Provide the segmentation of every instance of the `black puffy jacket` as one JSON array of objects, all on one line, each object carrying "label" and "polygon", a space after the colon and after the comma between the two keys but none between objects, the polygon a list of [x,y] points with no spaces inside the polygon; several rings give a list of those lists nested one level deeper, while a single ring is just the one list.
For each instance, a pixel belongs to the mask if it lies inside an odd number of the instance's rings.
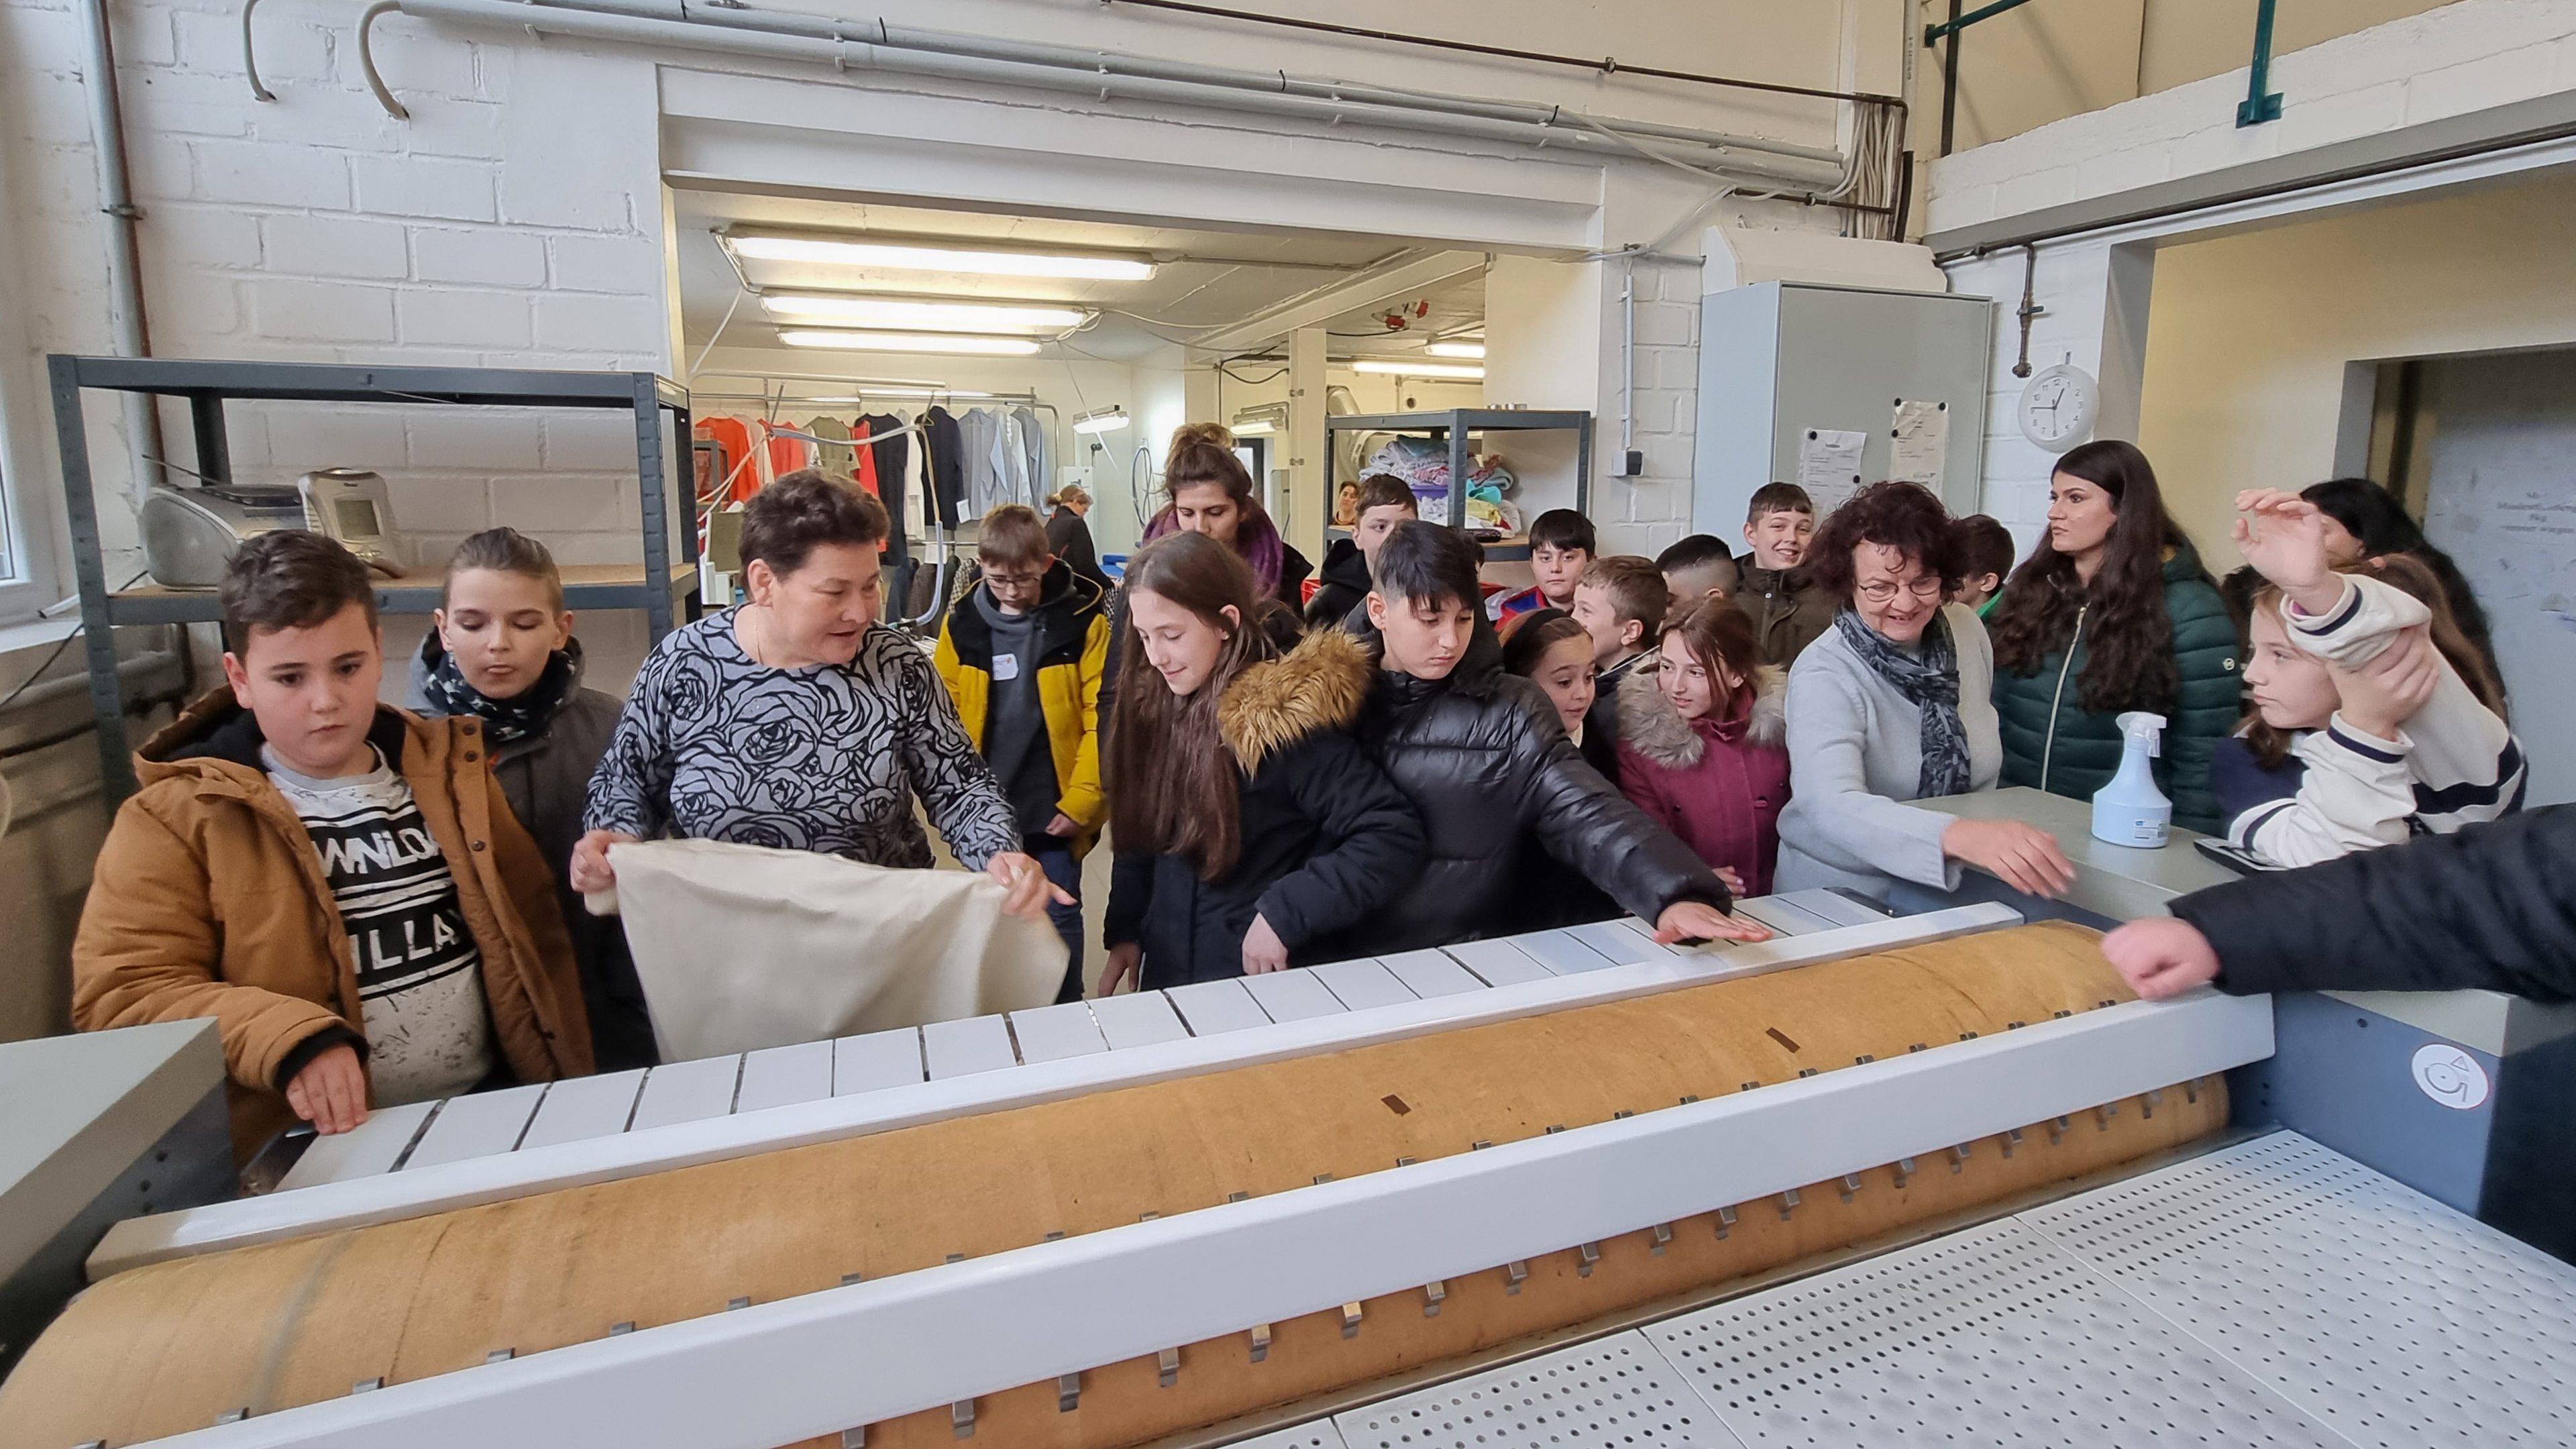
[{"label": "black puffy jacket", "polygon": [[1330,942],[1403,889],[1422,866],[1424,833],[1414,810],[1348,733],[1374,672],[1363,646],[1338,630],[1319,630],[1286,657],[1249,666],[1229,684],[1218,705],[1218,727],[1242,768],[1239,858],[1230,871],[1213,881],[1201,880],[1193,863],[1178,855],[1117,852],[1104,930],[1105,944],[1141,943],[1144,990],[1242,975],[1242,943],[1256,913],[1266,919],[1298,967],[1343,959]]},{"label": "black puffy jacket", "polygon": [[2557,806],[2300,869],[2258,875],[2179,898],[2169,909],[2209,937],[2221,960],[2220,989],[2239,994],[2315,989],[2413,991],[2486,988],[2551,1002],[2576,998],[2576,806]]},{"label": "black puffy jacket", "polygon": [[1367,561],[1352,539],[1335,539],[1327,549],[1321,569],[1319,586],[1303,610],[1308,628],[1344,626],[1373,586]]},{"label": "black puffy jacket", "polygon": [[[1360,741],[1419,812],[1429,841],[1422,872],[1401,895],[1349,933],[1340,954],[1362,957],[1528,930],[1528,899],[1552,885],[1526,876],[1530,866],[1579,873],[1608,893],[1621,909],[1651,922],[1676,901],[1697,900],[1725,909],[1731,902],[1724,886],[1690,848],[1657,825],[1583,762],[1539,686],[1502,670],[1498,647],[1483,648],[1481,634],[1448,679],[1433,682],[1381,669],[1372,683],[1356,729]],[[1540,862],[1522,846],[1534,837],[1549,859]]]}]

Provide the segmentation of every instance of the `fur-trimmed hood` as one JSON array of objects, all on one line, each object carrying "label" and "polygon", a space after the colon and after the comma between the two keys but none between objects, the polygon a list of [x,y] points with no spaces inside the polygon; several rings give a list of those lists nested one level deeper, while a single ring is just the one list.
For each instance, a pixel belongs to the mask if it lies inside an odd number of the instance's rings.
[{"label": "fur-trimmed hood", "polygon": [[1308,634],[1287,656],[1246,667],[1227,687],[1217,706],[1218,728],[1247,777],[1256,772],[1265,758],[1318,731],[1348,727],[1357,717],[1374,671],[1367,647],[1340,629],[1324,628]]},{"label": "fur-trimmed hood", "polygon": [[[1640,668],[1629,672],[1616,688],[1621,742],[1658,767],[1680,770],[1696,767],[1705,753],[1705,734],[1730,727],[1703,721],[1685,721],[1660,690],[1654,669]],[[1765,664],[1754,671],[1754,702],[1748,719],[1741,726],[1749,743],[1774,749],[1784,745],[1787,670]]]}]

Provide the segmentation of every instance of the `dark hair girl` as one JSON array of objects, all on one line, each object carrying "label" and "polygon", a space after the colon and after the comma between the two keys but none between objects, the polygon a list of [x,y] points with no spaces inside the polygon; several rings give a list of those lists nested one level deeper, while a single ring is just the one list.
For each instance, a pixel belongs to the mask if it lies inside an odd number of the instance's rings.
[{"label": "dark hair girl", "polygon": [[2167,513],[2149,460],[2127,441],[2104,440],[2081,445],[2061,456],[2052,475],[2048,531],[2007,583],[2002,600],[1988,617],[1995,662],[1994,695],[2004,756],[2002,780],[2084,800],[2110,781],[2123,750],[2116,714],[2141,710],[2165,716],[2164,746],[2154,766],[2159,785],[2174,803],[2174,824],[2213,833],[2221,823],[2207,780],[2211,750],[2236,726],[2241,690],[2237,625],[2189,539]]},{"label": "dark hair girl", "polygon": [[2311,485],[2299,495],[2319,509],[2335,526],[2328,535],[2328,553],[2337,566],[2393,555],[2410,555],[2430,569],[2439,582],[2453,623],[2484,661],[2486,673],[2500,680],[2488,619],[2471,586],[2448,554],[2430,543],[2396,494],[2372,480],[2357,477],[2336,479]]},{"label": "dark hair girl", "polygon": [[1293,609],[1303,609],[1302,583],[1313,571],[1308,560],[1284,542],[1262,505],[1254,482],[1234,450],[1231,432],[1216,424],[1189,424],[1176,431],[1166,460],[1164,484],[1169,501],[1146,526],[1145,539],[1151,541],[1177,531],[1202,532],[1229,546],[1250,568],[1260,594],[1273,597]]},{"label": "dark hair girl", "polygon": [[1104,995],[1132,976],[1148,989],[1309,964],[1305,951],[1393,898],[1419,870],[1426,842],[1413,808],[1349,735],[1373,671],[1361,644],[1340,630],[1319,630],[1283,657],[1263,629],[1261,614],[1279,607],[1259,593],[1246,562],[1212,536],[1186,530],[1150,541],[1130,561],[1125,577],[1127,665],[1120,672],[1103,764],[1116,852],[1104,936],[1111,953],[1099,986]]}]

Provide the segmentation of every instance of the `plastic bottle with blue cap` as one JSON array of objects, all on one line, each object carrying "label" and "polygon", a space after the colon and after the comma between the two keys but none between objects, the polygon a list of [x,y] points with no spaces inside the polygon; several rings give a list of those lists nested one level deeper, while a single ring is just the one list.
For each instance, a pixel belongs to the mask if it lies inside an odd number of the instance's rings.
[{"label": "plastic bottle with blue cap", "polygon": [[2167,720],[2160,714],[2126,711],[2115,718],[2124,740],[2122,761],[2112,780],[2093,796],[2092,835],[2109,844],[2139,848],[2160,848],[2168,842],[2172,804],[2156,785],[2149,761],[2160,752],[2160,739]]}]

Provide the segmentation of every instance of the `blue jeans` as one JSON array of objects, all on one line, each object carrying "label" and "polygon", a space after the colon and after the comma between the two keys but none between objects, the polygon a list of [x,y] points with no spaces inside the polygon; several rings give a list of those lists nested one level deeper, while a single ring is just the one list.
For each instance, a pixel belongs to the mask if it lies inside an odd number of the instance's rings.
[{"label": "blue jeans", "polygon": [[1084,918],[1081,903],[1081,867],[1068,842],[1061,837],[1038,836],[1027,844],[1027,851],[1041,867],[1048,880],[1074,898],[1071,904],[1048,903],[1048,915],[1068,948],[1068,967],[1056,1001],[1060,1003],[1083,999],[1083,946]]}]

